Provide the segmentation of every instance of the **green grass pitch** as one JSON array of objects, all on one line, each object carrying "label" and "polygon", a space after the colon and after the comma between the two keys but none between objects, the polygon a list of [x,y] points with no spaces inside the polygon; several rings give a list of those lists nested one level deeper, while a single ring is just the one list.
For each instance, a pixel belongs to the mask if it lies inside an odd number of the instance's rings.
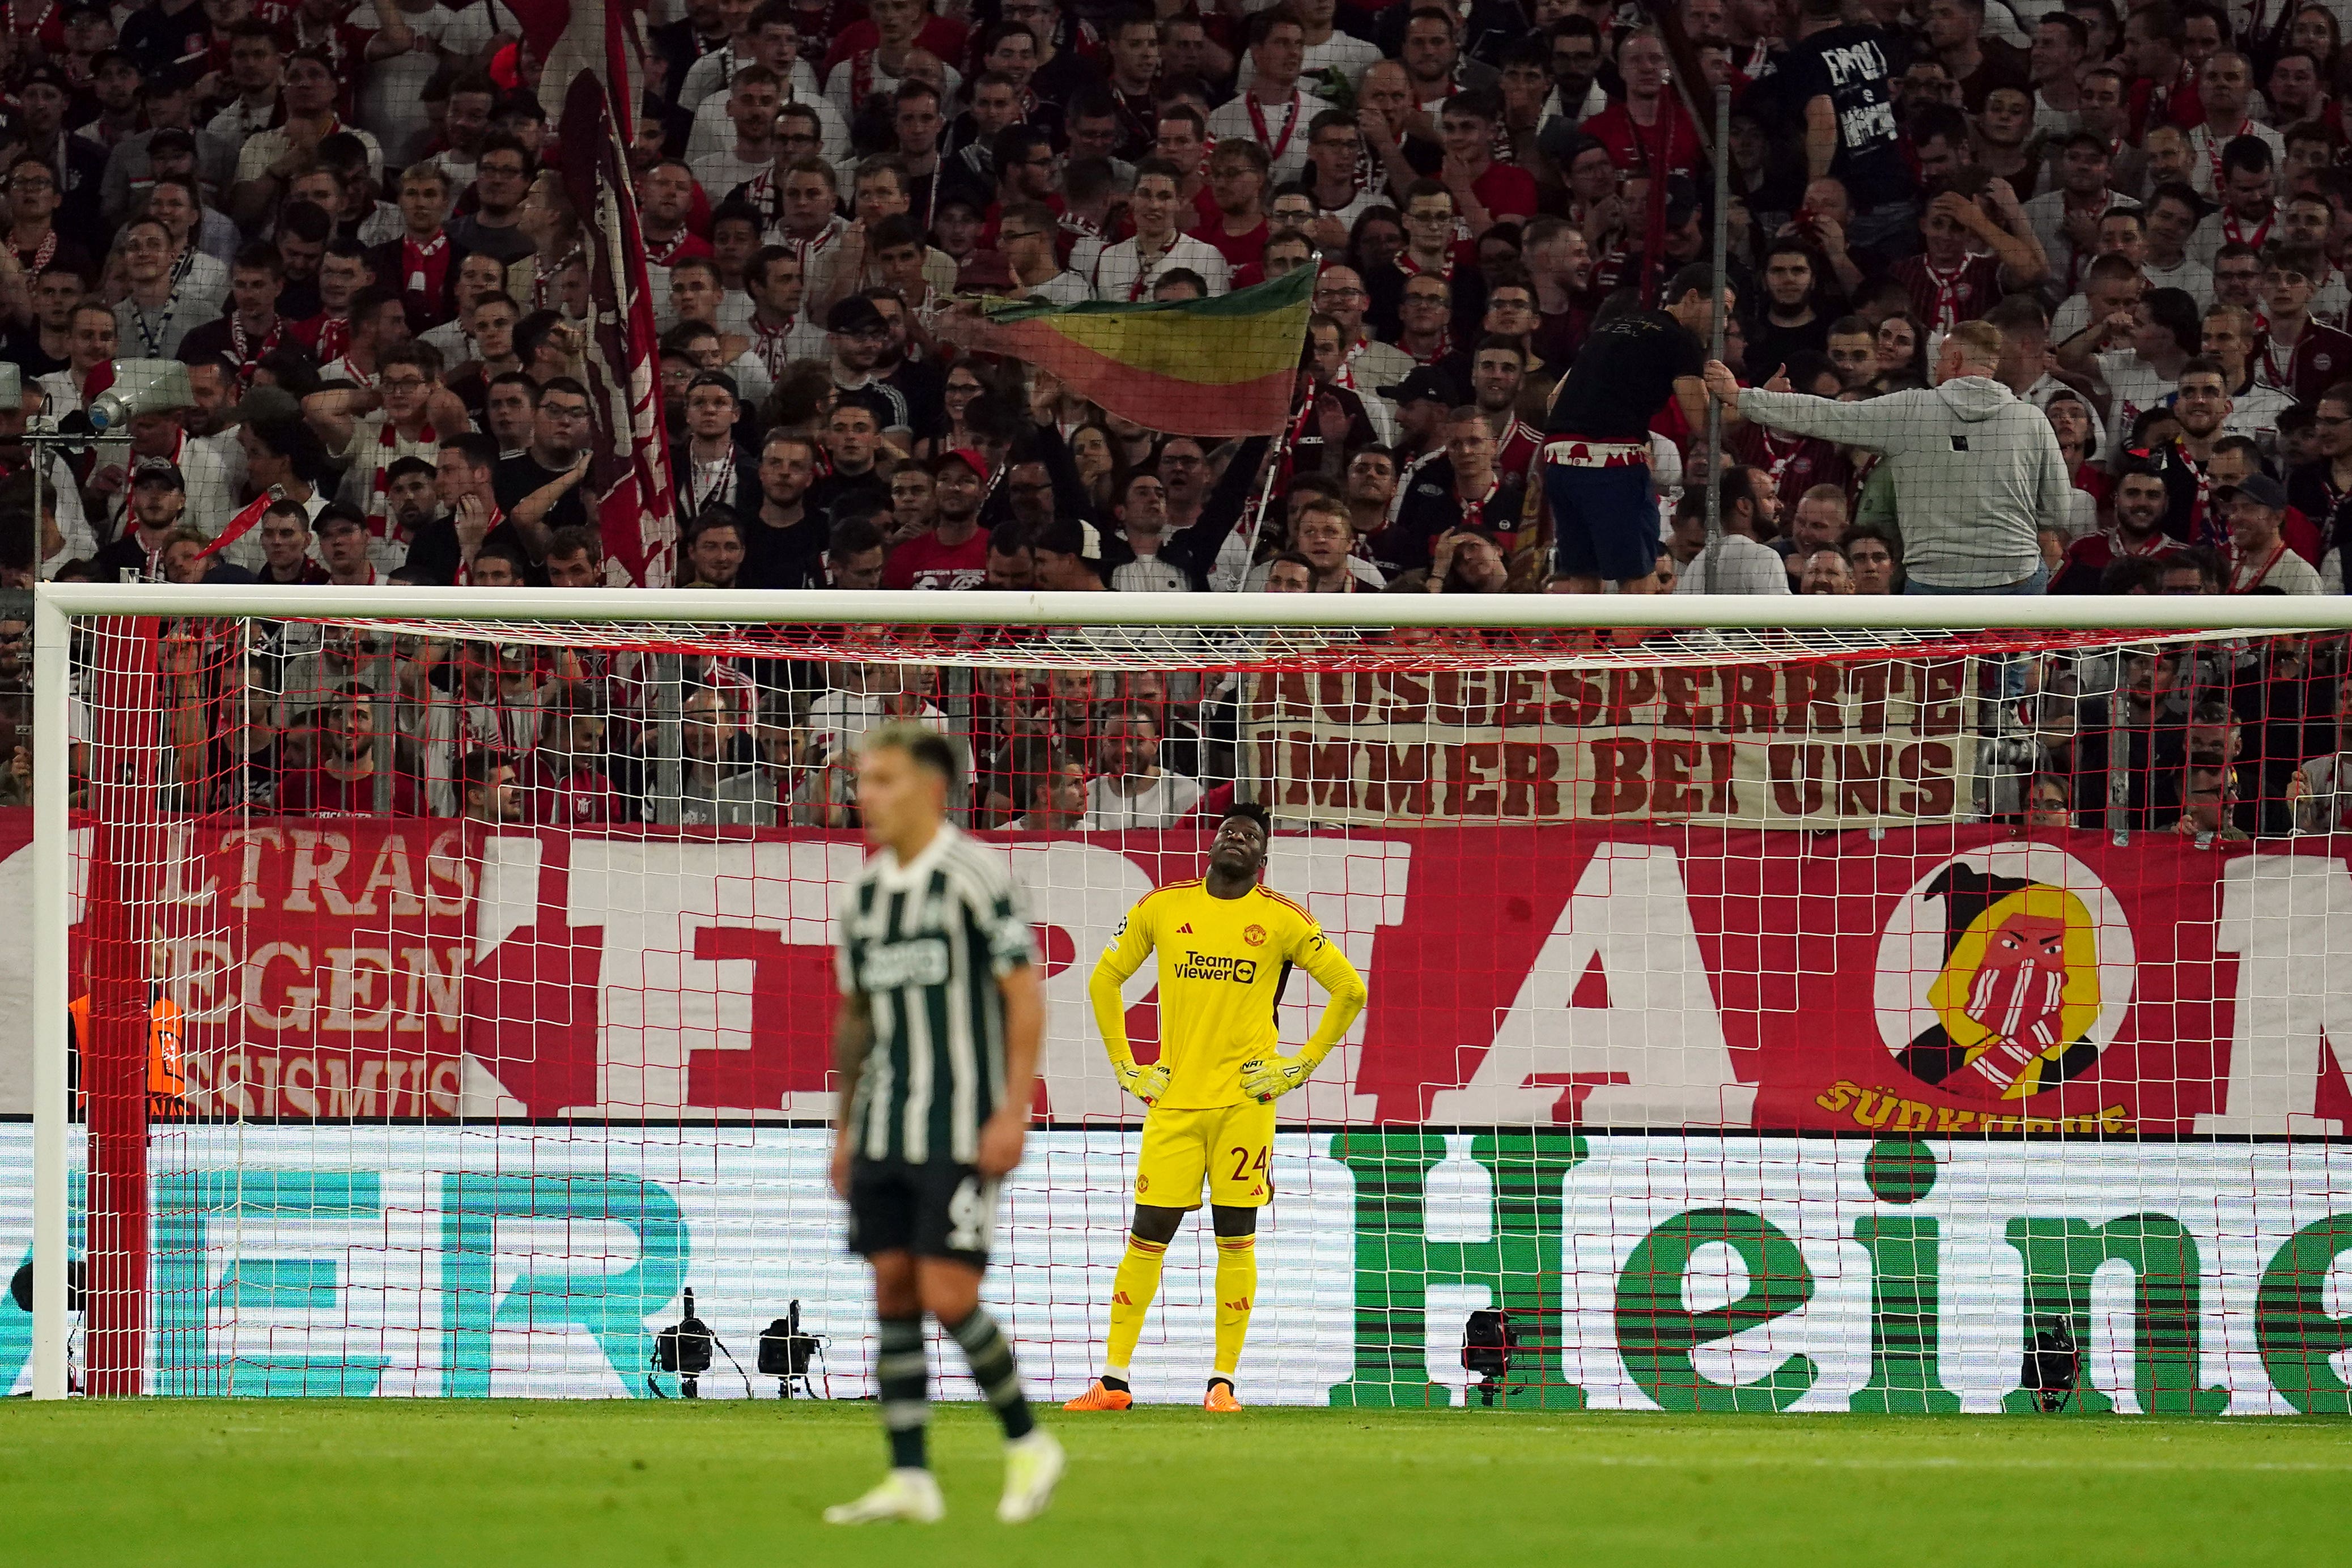
[{"label": "green grass pitch", "polygon": [[0,1408],[0,1563],[352,1567],[362,1565],[889,1564],[892,1568],[1157,1564],[1247,1565],[1688,1563],[1833,1564],[2338,1563],[2352,1560],[2352,1423],[2341,1421],[1669,1416],[1469,1411],[1254,1410],[1223,1418],[1181,1407],[1083,1417],[1046,1412],[1072,1462],[1052,1515],[1017,1530],[994,1523],[998,1441],[979,1406],[944,1406],[933,1424],[933,1451],[951,1510],[944,1525],[845,1531],[824,1526],[817,1513],[877,1479],[883,1460],[870,1405],[187,1401],[37,1406],[18,1399]]}]

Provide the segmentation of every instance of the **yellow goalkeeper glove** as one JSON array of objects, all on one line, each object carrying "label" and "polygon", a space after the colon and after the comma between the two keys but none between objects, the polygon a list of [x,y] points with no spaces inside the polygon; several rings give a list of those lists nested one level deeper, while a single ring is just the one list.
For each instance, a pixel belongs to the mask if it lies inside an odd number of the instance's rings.
[{"label": "yellow goalkeeper glove", "polygon": [[1167,1063],[1156,1061],[1147,1068],[1129,1062],[1118,1071],[1118,1078],[1123,1089],[1148,1105],[1154,1104],[1168,1092],[1171,1073]]},{"label": "yellow goalkeeper glove", "polygon": [[1277,1057],[1270,1061],[1254,1060],[1243,1063],[1240,1075],[1240,1086],[1244,1093],[1259,1102],[1271,1102],[1297,1088],[1313,1075],[1314,1065],[1296,1057]]}]

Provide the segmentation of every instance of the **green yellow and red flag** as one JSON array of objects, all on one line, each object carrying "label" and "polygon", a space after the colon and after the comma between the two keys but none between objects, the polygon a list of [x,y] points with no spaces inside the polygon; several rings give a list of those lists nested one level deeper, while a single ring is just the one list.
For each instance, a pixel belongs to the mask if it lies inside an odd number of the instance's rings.
[{"label": "green yellow and red flag", "polygon": [[1281,278],[1199,300],[1129,303],[1090,301],[1069,307],[992,299],[984,309],[989,329],[973,346],[1039,365],[1108,412],[1159,432],[1217,438],[1276,434],[1290,417],[1316,270],[1305,266]]}]

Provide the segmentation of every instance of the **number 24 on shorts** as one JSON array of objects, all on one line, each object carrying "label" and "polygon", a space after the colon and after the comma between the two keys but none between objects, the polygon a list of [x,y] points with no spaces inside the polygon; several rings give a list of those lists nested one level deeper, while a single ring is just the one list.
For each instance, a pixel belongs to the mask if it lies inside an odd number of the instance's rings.
[{"label": "number 24 on shorts", "polygon": [[1270,1146],[1263,1146],[1254,1151],[1244,1147],[1236,1146],[1228,1151],[1234,1162],[1229,1180],[1236,1184],[1251,1179],[1254,1175],[1261,1182],[1266,1179],[1270,1156]]}]

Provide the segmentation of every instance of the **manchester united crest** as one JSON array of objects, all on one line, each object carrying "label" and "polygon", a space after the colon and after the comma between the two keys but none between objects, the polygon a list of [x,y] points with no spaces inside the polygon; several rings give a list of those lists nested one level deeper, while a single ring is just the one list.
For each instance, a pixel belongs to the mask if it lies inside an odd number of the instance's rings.
[{"label": "manchester united crest", "polygon": [[1266,929],[1261,925],[1253,923],[1245,927],[1243,933],[1243,937],[1246,944],[1254,947],[1262,946],[1267,938]]},{"label": "manchester united crest", "polygon": [[1876,995],[1880,1035],[1901,1068],[1924,1082],[1970,1099],[2016,1102],[2056,1087],[2089,1071],[2116,1031],[2130,999],[2135,964],[2131,934],[2116,901],[2086,868],[2063,852],[2040,846],[2006,846],[1955,857],[1916,883],[1891,917],[1879,953]]}]

